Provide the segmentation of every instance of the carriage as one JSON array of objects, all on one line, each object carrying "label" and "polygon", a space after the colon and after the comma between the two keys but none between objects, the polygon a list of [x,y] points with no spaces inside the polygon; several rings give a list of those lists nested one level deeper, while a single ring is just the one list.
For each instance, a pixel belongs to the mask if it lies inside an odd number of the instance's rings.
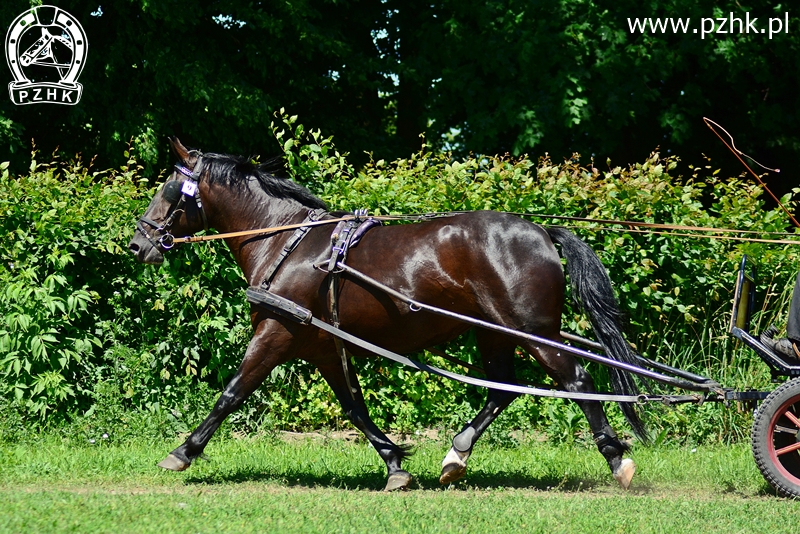
[{"label": "carriage", "polygon": [[[621,332],[617,302],[607,273],[592,249],[565,228],[537,226],[513,215],[494,212],[451,213],[396,217],[369,217],[365,212],[329,213],[324,203],[301,186],[241,157],[189,151],[175,139],[170,142],[179,162],[138,223],[129,247],[139,261],[158,264],[174,245],[224,238],[246,278],[254,333],[241,364],[207,418],[158,466],[182,472],[199,456],[222,421],[254,391],[276,366],[298,357],[314,364],[333,390],[348,417],[387,463],[386,490],[407,489],[413,477],[400,466],[409,451],[391,441],[371,420],[350,358],[375,354],[405,365],[488,389],[486,404],[455,436],[442,463],[441,483],[447,484],[463,476],[476,441],[504,408],[522,393],[575,400],[587,417],[595,442],[618,483],[627,490],[636,470],[632,460],[623,457],[628,449],[609,424],[601,402],[618,402],[635,435],[644,440],[647,434],[635,408],[641,403],[738,402],[758,405],[752,435],[754,458],[765,479],[782,495],[800,497],[800,365],[772,352],[749,331],[756,285],[754,272],[744,257],[737,278],[730,333],[761,356],[775,379],[791,378],[773,392],[734,391],[711,379],[636,355]],[[414,361],[407,355],[445,342],[474,327],[486,379],[462,375]],[[560,331],[566,280],[561,258],[565,259],[573,296],[589,317],[597,342]],[[532,355],[561,388],[555,391],[517,383],[513,358],[518,345]],[[607,366],[613,393],[599,393],[578,358]],[[650,395],[639,393],[633,374],[690,392],[678,395]],[[380,225],[383,220],[400,218],[420,223]],[[193,235],[213,227],[219,234]]]}]

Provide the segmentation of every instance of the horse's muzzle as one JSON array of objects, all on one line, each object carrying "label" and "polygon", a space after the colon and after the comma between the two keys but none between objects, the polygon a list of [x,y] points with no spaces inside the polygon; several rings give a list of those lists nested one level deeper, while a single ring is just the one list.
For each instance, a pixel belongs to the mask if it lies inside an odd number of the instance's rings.
[{"label": "horse's muzzle", "polygon": [[128,248],[138,261],[147,264],[159,265],[164,262],[164,257],[162,253],[145,238],[137,233],[129,243]]}]

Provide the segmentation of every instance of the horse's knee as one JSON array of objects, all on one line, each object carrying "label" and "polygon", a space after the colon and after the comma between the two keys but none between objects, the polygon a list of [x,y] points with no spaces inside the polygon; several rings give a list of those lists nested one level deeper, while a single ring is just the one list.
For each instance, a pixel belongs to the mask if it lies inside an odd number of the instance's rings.
[{"label": "horse's knee", "polygon": [[242,403],[244,399],[239,395],[226,389],[226,390],[221,393],[215,407],[225,414],[229,413],[237,408]]}]

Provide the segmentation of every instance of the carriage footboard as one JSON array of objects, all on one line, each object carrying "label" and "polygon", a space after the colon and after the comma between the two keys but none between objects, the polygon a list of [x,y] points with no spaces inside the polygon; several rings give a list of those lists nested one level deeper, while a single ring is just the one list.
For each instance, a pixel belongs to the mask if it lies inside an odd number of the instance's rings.
[{"label": "carriage footboard", "polygon": [[793,377],[800,376],[800,363],[788,361],[783,356],[772,351],[762,343],[758,337],[750,332],[751,319],[755,306],[755,269],[748,262],[748,257],[744,255],[738,272],[734,295],[730,326],[730,334],[741,341],[750,348],[769,366],[773,376],[788,376]]}]

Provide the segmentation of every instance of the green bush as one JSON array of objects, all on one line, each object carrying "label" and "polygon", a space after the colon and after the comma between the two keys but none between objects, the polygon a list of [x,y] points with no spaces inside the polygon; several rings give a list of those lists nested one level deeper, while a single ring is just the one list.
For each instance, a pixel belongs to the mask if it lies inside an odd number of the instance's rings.
[{"label": "green bush", "polygon": [[11,178],[5,171],[0,179],[0,285],[4,288],[0,302],[0,393],[39,418],[70,418],[93,409],[98,384],[109,380],[129,408],[156,410],[180,403],[190,386],[175,388],[181,377],[201,377],[219,386],[238,364],[226,355],[240,352],[247,342],[249,326],[242,319],[245,304],[240,297],[242,277],[230,256],[214,247],[188,248],[176,252],[160,270],[137,264],[127,249],[137,215],[142,214],[155,191],[142,176],[133,158],[119,171],[94,172],[80,162],[40,164],[33,160],[29,175]]},{"label": "green bush", "polygon": [[[225,246],[214,242],[176,248],[159,268],[137,264],[126,249],[137,216],[143,213],[156,188],[143,176],[132,154],[126,153],[129,163],[121,169],[98,172],[80,162],[31,163],[29,174],[13,177],[3,167],[0,190],[0,415],[15,412],[13,435],[20,435],[19,424],[57,426],[69,421],[88,436],[137,434],[166,435],[189,430],[205,416],[217,393],[237,367],[250,336],[248,307],[243,296],[245,281]],[[568,216],[746,229],[762,234],[783,231],[787,222],[781,211],[765,209],[760,188],[744,178],[723,180],[709,168],[693,169],[692,177],[673,176],[677,158],[652,154],[645,162],[627,167],[581,163],[578,156],[559,165],[545,158],[474,157],[461,162],[426,150],[395,162],[371,161],[357,172],[319,131],[306,132],[295,117],[280,116],[272,130],[284,148],[289,173],[325,200],[333,210],[367,208],[374,214],[411,213],[489,209],[516,212],[539,224],[568,224],[597,251],[610,273],[629,321],[629,338],[647,356],[714,377],[730,388],[769,388],[769,372],[749,350],[736,346],[727,334],[732,284],[742,253],[755,259],[761,273],[760,293],[766,296],[757,329],[782,316],[799,259],[795,247],[635,232],[626,227],[552,219],[546,216]],[[481,404],[485,392],[369,358],[356,363],[372,414],[378,425],[397,432],[433,426],[459,427]],[[261,388],[228,423],[240,430],[303,429],[344,424],[339,404],[317,372],[306,363],[294,362],[276,369]],[[651,409],[651,423],[662,438],[698,441],[739,438],[748,427],[748,414],[706,405]],[[511,407],[489,434],[502,442],[511,430],[547,430],[554,439],[572,439],[586,429],[584,420],[561,401],[524,399]],[[465,335],[442,349],[480,366],[471,335]],[[568,306],[563,329],[592,336],[587,320]],[[521,354],[520,376],[537,383],[549,381],[537,365]],[[434,354],[417,355],[435,365],[464,372]],[[604,368],[588,365],[600,387],[607,387]],[[617,410],[611,410],[614,426],[625,427]],[[124,420],[123,430],[109,431],[114,422]]]},{"label": "green bush", "polygon": [[[0,392],[24,403],[29,411],[42,417],[72,408],[83,384],[79,376],[81,367],[92,362],[94,352],[102,348],[106,331],[96,312],[105,309],[113,285],[108,278],[124,273],[121,245],[126,225],[119,224],[119,213],[128,213],[140,195],[133,181],[135,169],[128,168],[113,174],[92,172],[79,161],[66,165],[37,163],[33,158],[28,176],[13,178],[4,169],[0,183],[0,285],[3,289],[0,306]],[[129,276],[121,283],[129,283]]]}]

